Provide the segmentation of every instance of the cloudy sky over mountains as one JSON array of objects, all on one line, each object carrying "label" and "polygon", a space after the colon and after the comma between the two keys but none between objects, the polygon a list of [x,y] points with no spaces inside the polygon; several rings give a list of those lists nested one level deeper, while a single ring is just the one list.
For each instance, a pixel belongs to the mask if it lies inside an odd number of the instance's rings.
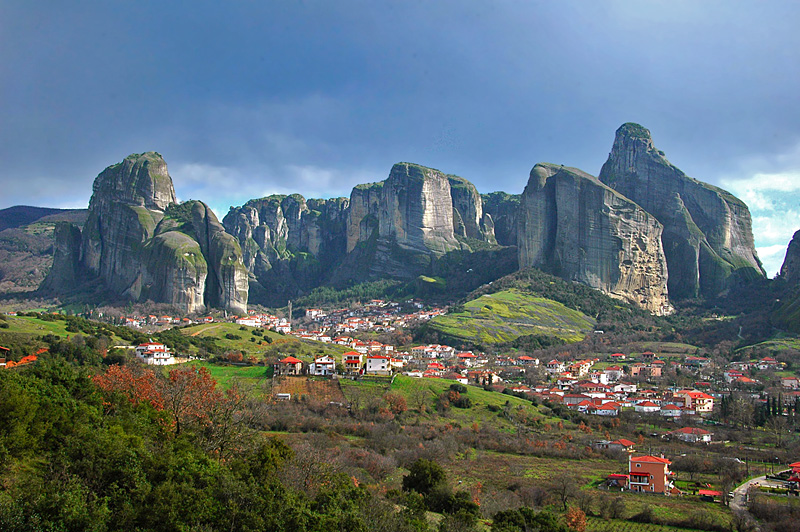
[{"label": "cloudy sky over mountains", "polygon": [[347,196],[354,184],[385,179],[393,162],[410,161],[464,176],[484,192],[501,190],[520,194],[536,161],[563,163],[598,175],[620,123],[633,120],[651,129],[656,146],[689,175],[730,190],[750,205],[759,253],[771,276],[779,268],[787,243],[800,224],[800,35],[795,28],[800,12],[797,2],[675,1],[495,1],[452,1],[156,2],[34,2],[7,0],[0,3],[0,208],[16,205],[86,207],[95,175],[132,152],[159,151],[166,158],[180,199],[204,199],[222,216],[230,206],[273,193],[301,192],[307,197]]}]

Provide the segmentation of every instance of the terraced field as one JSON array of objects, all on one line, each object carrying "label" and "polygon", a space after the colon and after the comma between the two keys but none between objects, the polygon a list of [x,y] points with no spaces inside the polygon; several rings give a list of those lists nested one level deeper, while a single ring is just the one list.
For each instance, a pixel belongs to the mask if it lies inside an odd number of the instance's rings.
[{"label": "terraced field", "polygon": [[304,397],[317,402],[324,403],[336,402],[335,403],[347,404],[347,401],[341,389],[337,380],[329,379],[319,379],[304,377],[299,377],[283,376],[275,379],[273,390],[273,394],[283,393],[287,393],[291,394],[292,399],[301,399]]},{"label": "terraced field", "polygon": [[532,296],[513,289],[482,296],[465,304],[462,311],[440,316],[431,321],[430,328],[451,337],[471,342],[485,344],[508,342],[524,335],[542,335],[558,337],[568,342],[579,341],[594,328],[595,320],[560,303],[545,298]]}]

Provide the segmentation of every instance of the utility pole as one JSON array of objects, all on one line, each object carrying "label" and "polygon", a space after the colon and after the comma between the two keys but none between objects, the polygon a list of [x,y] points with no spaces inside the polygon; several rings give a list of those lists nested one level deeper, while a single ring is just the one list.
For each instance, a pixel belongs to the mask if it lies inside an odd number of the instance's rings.
[{"label": "utility pole", "polygon": [[292,316],[292,301],[290,300],[288,300],[288,319],[291,324]]}]

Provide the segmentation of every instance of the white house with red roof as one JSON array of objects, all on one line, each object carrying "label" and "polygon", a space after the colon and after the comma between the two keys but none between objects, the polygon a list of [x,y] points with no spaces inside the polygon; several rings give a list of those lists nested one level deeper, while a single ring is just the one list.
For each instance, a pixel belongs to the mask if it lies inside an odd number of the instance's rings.
[{"label": "white house with red roof", "polygon": [[593,413],[596,415],[607,416],[612,416],[610,417],[618,416],[621,410],[621,406],[619,403],[612,401],[608,401],[596,407]]},{"label": "white house with red roof", "polygon": [[703,392],[696,390],[682,390],[675,393],[675,396],[685,398],[685,406],[692,409],[699,415],[707,415],[713,412],[714,401],[713,397]]},{"label": "white house with red roof", "polygon": [[309,367],[309,374],[319,376],[330,376],[335,374],[335,361],[333,357],[327,355],[315,358],[314,362]]},{"label": "white house with red roof", "polygon": [[602,440],[591,445],[594,449],[602,450],[633,452],[635,444],[634,442],[626,439],[619,439],[614,441]]},{"label": "white house with red roof", "polygon": [[374,354],[367,357],[366,364],[365,373],[373,375],[391,375],[392,371],[391,366],[391,358],[387,356]]},{"label": "white house with red roof", "polygon": [[784,388],[794,390],[800,389],[800,379],[794,376],[788,377],[781,377],[781,383]]},{"label": "white house with red roof", "polygon": [[671,404],[666,404],[661,406],[660,414],[664,417],[669,418],[678,418],[682,415],[682,410],[679,406],[669,403]]},{"label": "white house with red roof", "polygon": [[292,375],[296,376],[302,374],[303,366],[303,362],[300,360],[292,356],[288,356],[276,363],[276,372],[280,375]]},{"label": "white house with red roof", "polygon": [[149,342],[147,343],[141,344],[135,348],[136,356],[146,364],[153,365],[169,365],[177,363],[166,345],[154,342]]},{"label": "white house with red roof", "polygon": [[634,409],[635,412],[644,414],[651,413],[655,413],[660,411],[661,407],[653,401],[645,400],[635,404]]},{"label": "white house with red roof", "polygon": [[708,443],[712,441],[712,433],[704,429],[696,427],[686,427],[667,433],[676,438],[689,443]]}]

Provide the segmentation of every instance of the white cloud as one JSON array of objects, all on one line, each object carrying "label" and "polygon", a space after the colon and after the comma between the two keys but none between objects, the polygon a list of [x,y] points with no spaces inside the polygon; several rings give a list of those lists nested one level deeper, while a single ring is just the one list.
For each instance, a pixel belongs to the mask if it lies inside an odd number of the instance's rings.
[{"label": "white cloud", "polygon": [[769,158],[755,157],[746,160],[741,163],[743,178],[728,177],[721,181],[721,185],[747,203],[751,211],[754,237],[758,253],[768,274],[772,276],[779,270],[785,255],[786,248],[793,235],[800,227],[800,142],[787,151]]}]

